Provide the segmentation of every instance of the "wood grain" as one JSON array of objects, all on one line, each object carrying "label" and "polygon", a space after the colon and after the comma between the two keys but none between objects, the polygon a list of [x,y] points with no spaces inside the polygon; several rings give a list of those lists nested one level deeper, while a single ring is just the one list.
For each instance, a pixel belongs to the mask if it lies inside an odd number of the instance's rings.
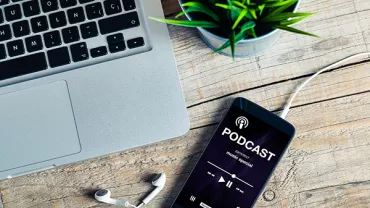
[{"label": "wood grain", "polygon": [[[13,179],[0,181],[0,208],[56,208],[113,207],[97,203],[92,197],[94,191],[100,188],[110,188],[114,197],[137,202],[153,188],[149,182],[155,172],[166,172],[169,180],[164,190],[148,207],[169,207],[192,169],[233,97],[242,96],[254,101],[272,111],[277,111],[281,108],[293,89],[307,77],[319,69],[340,59],[358,52],[369,51],[370,39],[370,0],[302,0],[300,11],[315,11],[319,13],[296,27],[320,34],[323,39],[316,39],[283,32],[281,38],[273,46],[263,53],[256,56],[233,61],[229,58],[211,52],[200,39],[196,30],[169,26],[170,34],[191,122],[192,130],[183,137],[129,151],[121,152],[47,171]],[[276,208],[295,207],[370,207],[370,132],[370,61],[356,60],[357,64],[352,64],[321,75],[303,90],[297,98],[287,119],[297,128],[297,134],[258,202],[256,207],[272,207]],[[171,15],[179,11],[177,0],[162,0],[166,15]]]},{"label": "wood grain", "polygon": [[162,1],[162,5],[164,9],[164,12],[166,16],[172,15],[180,11],[181,11],[181,9],[179,5],[178,0],[160,0]]},{"label": "wood grain", "polygon": [[2,195],[0,192],[0,208],[3,208]]},{"label": "wood grain", "polygon": [[[281,38],[271,47],[263,53],[259,55],[234,61],[227,57],[216,54],[211,54],[211,50],[203,43],[195,29],[182,28],[173,26],[169,27],[179,71],[184,89],[185,99],[190,106],[197,104],[236,92],[258,87],[268,84],[310,74],[327,65],[355,53],[367,51],[367,46],[365,42],[370,36],[367,28],[360,25],[370,25],[370,18],[364,18],[360,19],[353,2],[344,0],[334,1],[327,0],[323,1],[307,0],[302,2],[301,11],[323,11],[297,26],[297,28],[314,32],[323,38],[319,39],[283,32]],[[369,0],[363,4],[370,4]],[[328,10],[332,12],[323,12]]]},{"label": "wood grain", "polygon": [[[248,90],[240,92],[236,92],[230,95],[214,100],[209,101],[192,107],[187,110],[191,119],[191,128],[197,128],[211,124],[218,123],[226,111],[232,100],[237,97],[244,97],[262,106],[271,111],[278,112],[297,86],[304,81],[308,77],[304,77],[272,84],[265,87]],[[368,91],[370,90],[370,63],[368,62],[342,68],[322,74],[303,89],[293,103],[293,107],[313,103],[320,101]]]},{"label": "wood grain", "polygon": [[[99,187],[110,188],[113,192],[115,197],[129,199],[134,201],[145,195],[152,187],[144,181],[149,181],[153,172],[165,171],[168,175],[168,184],[163,192],[149,207],[168,207],[179,190],[214,130],[216,126],[211,126],[190,131],[186,136],[135,150],[114,154],[80,163],[23,177],[0,182],[1,190],[5,207],[103,207],[87,196]],[[265,201],[262,196],[257,206],[289,207],[290,203],[297,203],[291,207],[303,205],[300,201],[294,201],[295,196],[305,192],[313,195],[326,190],[330,196],[332,186],[356,184],[361,188],[369,178],[370,161],[363,158],[369,158],[370,133],[369,129],[370,121],[370,92],[346,97],[294,108],[289,115],[289,121],[295,124],[297,130],[297,134],[266,189],[274,192],[276,196],[272,201]],[[352,203],[359,200],[360,195],[350,195],[345,195],[346,199]],[[326,110],[322,113],[315,113],[322,109]],[[286,206],[281,203],[288,202]]]}]

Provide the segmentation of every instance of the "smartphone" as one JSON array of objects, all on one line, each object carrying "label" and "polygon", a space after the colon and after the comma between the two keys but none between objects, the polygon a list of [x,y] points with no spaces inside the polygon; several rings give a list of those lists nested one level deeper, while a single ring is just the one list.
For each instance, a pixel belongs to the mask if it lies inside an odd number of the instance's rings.
[{"label": "smartphone", "polygon": [[260,194],[285,151],[294,136],[295,130],[291,124],[267,110],[248,100],[243,98],[236,98],[227,112],[210,141],[175,201],[172,207],[175,208],[248,208],[253,207]]}]

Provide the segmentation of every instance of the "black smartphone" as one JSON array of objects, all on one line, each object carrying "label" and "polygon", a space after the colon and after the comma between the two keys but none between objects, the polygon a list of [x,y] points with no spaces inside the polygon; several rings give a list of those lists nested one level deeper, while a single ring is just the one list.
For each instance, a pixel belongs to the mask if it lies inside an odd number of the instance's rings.
[{"label": "black smartphone", "polygon": [[254,103],[243,98],[236,98],[221,122],[213,136],[174,203],[172,208],[195,208],[199,207],[208,208],[252,208],[280,159],[284,153],[293,137],[295,132],[294,127],[288,122]]}]

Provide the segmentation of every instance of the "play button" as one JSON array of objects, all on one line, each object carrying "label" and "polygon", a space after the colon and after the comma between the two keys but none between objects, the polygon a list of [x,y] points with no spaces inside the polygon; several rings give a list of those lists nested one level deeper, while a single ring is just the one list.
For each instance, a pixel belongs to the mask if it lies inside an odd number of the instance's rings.
[{"label": "play button", "polygon": [[223,179],[222,175],[218,181],[220,183],[221,183],[225,182],[224,177]]}]

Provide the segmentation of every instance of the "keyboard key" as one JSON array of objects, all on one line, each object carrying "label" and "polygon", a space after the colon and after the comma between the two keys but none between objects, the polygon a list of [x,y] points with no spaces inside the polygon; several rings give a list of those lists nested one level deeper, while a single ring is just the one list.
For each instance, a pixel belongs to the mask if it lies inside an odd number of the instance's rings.
[{"label": "keyboard key", "polygon": [[47,52],[48,60],[49,58],[49,63],[52,68],[69,64],[71,62],[68,50],[68,47],[62,47],[60,48],[54,49]]},{"label": "keyboard key", "polygon": [[78,1],[82,4],[94,1],[95,0],[80,0]]},{"label": "keyboard key", "polygon": [[137,38],[131,39],[127,41],[128,48],[131,48],[129,49],[140,47],[145,45],[144,39],[141,37]]},{"label": "keyboard key", "polygon": [[59,11],[61,12],[57,12],[49,15],[50,24],[51,28],[55,28],[62,27],[66,25],[67,25],[66,15],[65,15],[64,11]]},{"label": "keyboard key", "polygon": [[5,5],[10,3],[10,1],[8,0],[0,0],[0,6]]},{"label": "keyboard key", "polygon": [[0,44],[0,60],[3,59],[5,59],[7,55],[6,54],[6,50],[4,44]]},{"label": "keyboard key", "polygon": [[2,15],[2,10],[0,8],[0,23],[3,23],[4,22],[3,13]]},{"label": "keyboard key", "polygon": [[137,12],[130,12],[130,13],[118,15],[118,16],[111,17],[104,19],[98,21],[99,26],[100,30],[103,35],[110,33],[119,31],[130,28],[139,26],[140,25],[138,17]]},{"label": "keyboard key", "polygon": [[32,36],[25,39],[25,40],[27,51],[31,53],[32,52],[36,51],[41,50],[43,49],[43,45],[42,40],[40,35],[35,35],[37,36]]},{"label": "keyboard key", "polygon": [[61,7],[64,8],[65,8],[77,5],[77,0],[59,0],[60,2]]},{"label": "keyboard key", "polygon": [[67,11],[68,18],[70,23],[73,24],[77,23],[82,22],[86,19],[85,18],[84,12],[82,7],[76,7],[78,8],[74,8]]},{"label": "keyboard key", "polygon": [[10,25],[4,25],[0,26],[0,42],[3,41],[11,39],[12,35],[11,32]]},{"label": "keyboard key", "polygon": [[82,60],[87,60],[89,57],[86,43],[82,42],[84,43],[78,43],[70,46],[72,56],[72,60],[75,62],[84,61]]},{"label": "keyboard key", "polygon": [[24,54],[25,50],[24,49],[23,41],[21,40],[14,40],[16,41],[12,41],[7,43],[8,53],[10,57],[18,56],[19,55]]},{"label": "keyboard key", "polygon": [[103,56],[107,54],[107,48],[105,46],[101,46],[101,47],[94,48],[90,50],[90,53],[93,58]]},{"label": "keyboard key", "polygon": [[57,0],[41,0],[41,3],[43,12],[45,12],[45,13],[57,10],[59,8],[58,5],[58,4]]},{"label": "keyboard key", "polygon": [[123,6],[125,11],[127,11],[132,10],[136,8],[135,1],[133,0],[122,0]]},{"label": "keyboard key", "polygon": [[53,31],[51,32],[45,33],[43,36],[45,44],[46,47],[49,48],[54,47],[62,44],[61,39],[59,31]]},{"label": "keyboard key", "polygon": [[73,26],[73,27],[66,28],[62,30],[62,33],[63,39],[66,44],[80,40],[79,31],[78,33],[78,28],[77,26]]},{"label": "keyboard key", "polygon": [[101,3],[95,3],[87,5],[85,9],[86,9],[87,17],[89,19],[93,19],[98,18],[103,16],[103,9]]},{"label": "keyboard key", "polygon": [[31,0],[33,1],[28,1],[22,4],[23,9],[24,13],[25,16],[28,17],[40,14],[40,9],[39,4],[37,0]]},{"label": "keyboard key", "polygon": [[87,23],[80,25],[81,35],[82,33],[82,38],[86,39],[94,37],[98,35],[98,33],[97,26],[95,22],[89,22],[91,23]]},{"label": "keyboard key", "polygon": [[124,51],[126,49],[125,44],[125,42],[118,42],[120,43],[116,43],[109,45],[109,51],[112,53],[121,52],[119,51]]},{"label": "keyboard key", "polygon": [[29,24],[27,20],[23,20],[23,21],[16,22],[12,24],[14,35],[15,37],[19,37],[24,36],[30,34],[30,29]]},{"label": "keyboard key", "polygon": [[38,54],[34,54],[2,62],[0,62],[0,69],[7,69],[5,70],[1,70],[0,73],[0,80],[2,80],[27,74],[47,69],[47,65],[46,58],[44,53],[36,53]]},{"label": "keyboard key", "polygon": [[104,0],[104,5],[107,16],[108,15],[116,14],[122,12],[122,10],[121,5],[119,0],[106,0],[105,2]]},{"label": "keyboard key", "polygon": [[116,34],[112,34],[114,35],[107,36],[107,41],[109,46],[110,45],[116,43],[123,42],[124,40],[123,34],[122,33],[118,33]]},{"label": "keyboard key", "polygon": [[21,19],[22,16],[21,9],[20,5],[16,5],[18,4],[14,5],[13,5],[5,7],[4,10],[5,16],[7,21],[13,21],[19,19]]},{"label": "keyboard key", "polygon": [[31,19],[31,24],[33,33],[37,33],[40,32],[45,31],[49,28],[48,25],[46,16],[41,16],[39,17],[38,17]]}]

